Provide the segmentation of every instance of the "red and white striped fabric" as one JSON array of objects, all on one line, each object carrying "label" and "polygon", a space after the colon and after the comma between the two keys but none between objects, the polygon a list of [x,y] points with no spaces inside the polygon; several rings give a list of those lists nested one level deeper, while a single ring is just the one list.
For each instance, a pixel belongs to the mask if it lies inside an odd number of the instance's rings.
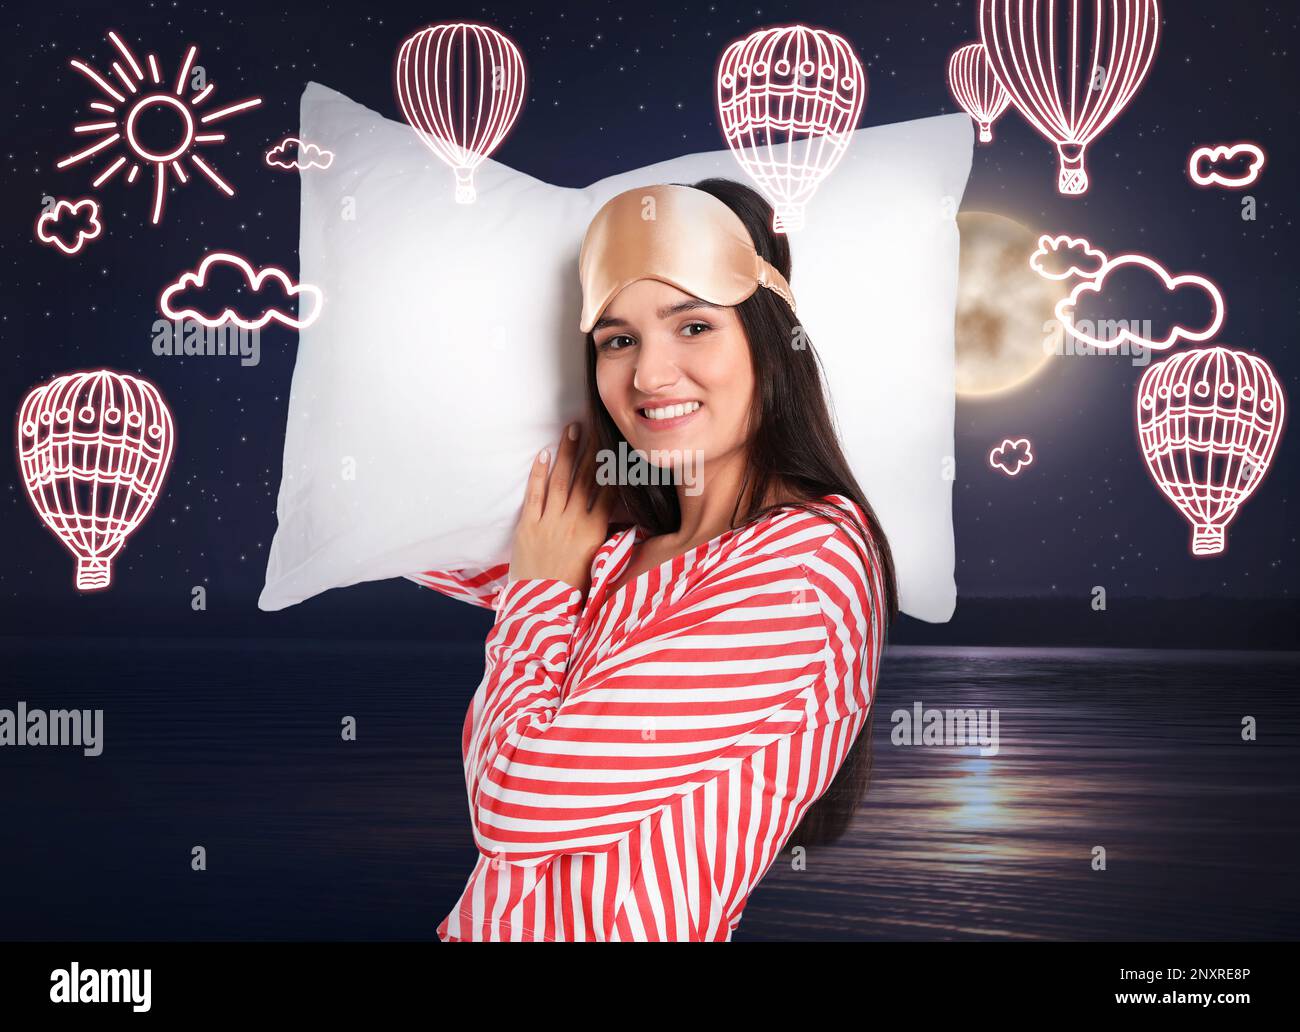
[{"label": "red and white striped fabric", "polygon": [[[825,791],[869,714],[883,643],[884,590],[879,553],[842,516],[823,507],[821,515],[785,508],[750,526],[728,531],[608,592],[646,532],[639,526],[617,532],[593,559],[590,596],[557,579],[508,580],[508,563],[485,571],[430,571],[417,579],[438,591],[497,610],[486,644],[486,672],[467,713],[462,741],[473,834],[481,854],[456,907],[437,928],[441,940],[730,940],[750,894],[812,803]],[[837,493],[821,501],[853,511],[866,526],[861,508]],[[853,541],[873,560],[865,568]]]}]

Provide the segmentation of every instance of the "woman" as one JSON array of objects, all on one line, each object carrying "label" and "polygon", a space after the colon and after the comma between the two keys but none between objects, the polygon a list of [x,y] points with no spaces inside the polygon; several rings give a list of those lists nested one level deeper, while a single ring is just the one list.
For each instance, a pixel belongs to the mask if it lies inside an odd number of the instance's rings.
[{"label": "woman", "polygon": [[[509,563],[484,571],[431,571],[420,578],[436,590],[497,610],[486,645],[486,673],[466,716],[463,744],[471,817],[480,857],[459,903],[437,928],[441,940],[730,940],[750,893],[783,848],[830,843],[843,831],[865,787],[870,757],[869,718],[886,627],[898,611],[889,545],[837,443],[815,355],[795,317],[787,240],[770,232],[772,209],[758,193],[734,181],[709,180],[636,189],[611,199],[591,223],[580,257],[591,428],[570,427],[552,459],[546,450],[534,460]],[[631,453],[672,476],[610,479],[596,474],[611,456]],[[610,517],[617,504],[631,519],[611,534]]]}]

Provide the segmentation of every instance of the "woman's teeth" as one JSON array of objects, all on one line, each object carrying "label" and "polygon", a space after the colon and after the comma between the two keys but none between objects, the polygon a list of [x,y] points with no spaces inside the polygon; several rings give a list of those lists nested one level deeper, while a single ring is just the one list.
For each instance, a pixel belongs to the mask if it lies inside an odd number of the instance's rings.
[{"label": "woman's teeth", "polygon": [[688,403],[658,408],[647,408],[639,410],[649,419],[660,420],[679,417],[695,411],[701,407],[701,403],[697,401]]}]

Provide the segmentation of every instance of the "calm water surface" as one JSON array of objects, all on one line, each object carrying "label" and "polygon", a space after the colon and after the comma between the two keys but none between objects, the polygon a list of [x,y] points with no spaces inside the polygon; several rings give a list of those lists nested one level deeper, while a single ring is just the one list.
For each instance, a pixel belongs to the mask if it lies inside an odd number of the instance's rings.
[{"label": "calm water surface", "polygon": [[[741,940],[1295,938],[1300,931],[1300,894],[1294,877],[1300,854],[1300,653],[889,647],[878,687],[872,784],[851,831],[837,847],[811,852],[802,871],[782,857],[752,896],[735,938]],[[0,938],[427,939],[458,897],[474,861],[459,749],[464,710],[482,674],[482,645],[234,641],[0,640],[0,708],[103,708],[106,745],[98,758],[72,748],[0,748]],[[998,710],[1000,743],[996,756],[981,756],[978,747],[894,746],[890,713],[919,701],[927,708]],[[1241,721],[1248,715],[1258,722],[1258,741],[1242,742]],[[344,716],[357,719],[358,741],[339,739]],[[191,871],[191,849],[206,848],[208,870]],[[1107,870],[1093,870],[1094,848],[1105,848]]]}]

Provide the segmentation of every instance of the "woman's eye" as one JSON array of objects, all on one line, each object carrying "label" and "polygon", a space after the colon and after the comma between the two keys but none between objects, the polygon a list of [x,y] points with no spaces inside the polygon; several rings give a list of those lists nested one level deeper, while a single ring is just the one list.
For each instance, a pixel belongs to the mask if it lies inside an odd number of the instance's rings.
[{"label": "woman's eye", "polygon": [[629,341],[632,339],[626,335],[617,335],[609,338],[597,346],[597,350],[601,351],[610,350],[621,350],[621,346],[617,346],[618,341]]},{"label": "woman's eye", "polygon": [[[709,324],[697,321],[688,324],[684,329],[688,329],[692,327],[700,327],[702,332],[708,331],[712,328]],[[698,333],[692,333],[687,336],[696,336],[701,335]]]}]

